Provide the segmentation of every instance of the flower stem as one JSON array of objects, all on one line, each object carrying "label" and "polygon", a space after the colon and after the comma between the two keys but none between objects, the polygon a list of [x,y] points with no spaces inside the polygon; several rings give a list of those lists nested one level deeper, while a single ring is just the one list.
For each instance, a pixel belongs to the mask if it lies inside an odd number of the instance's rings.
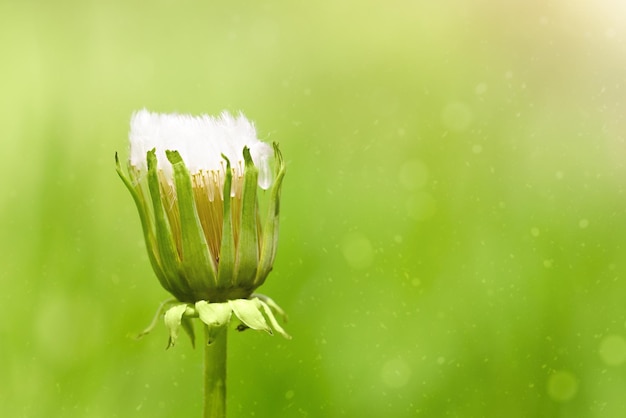
[{"label": "flower stem", "polygon": [[[203,418],[226,418],[226,377],[227,345],[227,326],[220,327],[217,331],[214,329],[210,336],[208,326],[204,325],[205,332],[204,357],[204,409]],[[207,345],[210,337],[212,341]]]}]

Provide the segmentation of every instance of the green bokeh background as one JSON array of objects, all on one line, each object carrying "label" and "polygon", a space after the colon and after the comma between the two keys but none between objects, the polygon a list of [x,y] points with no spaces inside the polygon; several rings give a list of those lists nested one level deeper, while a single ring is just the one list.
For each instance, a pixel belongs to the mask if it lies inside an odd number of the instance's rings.
[{"label": "green bokeh background", "polygon": [[158,303],[166,297],[149,267],[135,206],[114,170],[114,151],[126,155],[129,117],[139,107],[163,112],[208,113],[241,110],[256,123],[260,138],[280,143],[289,168],[283,191],[280,246],[274,271],[262,289],[288,310],[291,341],[252,332],[231,332],[229,344],[229,417],[623,417],[626,413],[626,157],[626,7],[618,0],[582,1],[302,1],[1,1],[0,6],[0,230],[0,417],[200,417],[201,407],[201,352],[184,341],[166,352],[167,333],[162,325],[140,342],[128,337],[148,324]]}]

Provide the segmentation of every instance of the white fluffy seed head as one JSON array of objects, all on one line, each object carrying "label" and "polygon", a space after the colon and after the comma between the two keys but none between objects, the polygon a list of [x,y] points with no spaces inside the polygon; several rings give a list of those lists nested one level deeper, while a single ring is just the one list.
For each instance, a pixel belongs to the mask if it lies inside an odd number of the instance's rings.
[{"label": "white fluffy seed head", "polygon": [[214,117],[207,115],[196,116],[180,114],[159,114],[143,109],[132,114],[129,134],[130,146],[129,160],[131,165],[142,172],[147,172],[146,154],[155,147],[158,166],[168,181],[173,182],[173,173],[171,165],[164,154],[166,150],[178,151],[191,174],[202,172],[223,172],[225,165],[222,154],[228,158],[235,173],[242,175],[244,166],[243,149],[247,146],[250,150],[252,159],[259,172],[259,186],[265,189],[269,188],[271,180],[270,160],[274,152],[269,145],[257,139],[254,125],[241,114],[234,116],[224,111],[220,116]]}]

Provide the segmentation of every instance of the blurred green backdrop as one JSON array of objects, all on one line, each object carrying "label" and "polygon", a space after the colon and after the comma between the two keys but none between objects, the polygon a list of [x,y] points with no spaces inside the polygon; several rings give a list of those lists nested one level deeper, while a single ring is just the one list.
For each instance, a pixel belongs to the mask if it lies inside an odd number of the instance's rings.
[{"label": "blurred green backdrop", "polygon": [[231,333],[229,353],[229,417],[623,417],[626,412],[626,193],[626,95],[626,8],[620,0],[491,1],[483,0],[409,1],[120,1],[0,1],[0,139],[2,146],[0,217],[0,415],[4,417],[148,417],[201,416],[201,354],[184,341],[167,352],[164,326],[140,342],[127,337],[147,325],[158,303],[165,298],[146,257],[136,208],[114,170],[114,151],[126,156],[128,124],[132,111],[143,107],[162,112],[210,113],[241,110],[256,123],[261,138],[279,142],[289,165],[282,201],[281,236],[276,268],[262,290],[289,311],[292,342],[251,332]]}]

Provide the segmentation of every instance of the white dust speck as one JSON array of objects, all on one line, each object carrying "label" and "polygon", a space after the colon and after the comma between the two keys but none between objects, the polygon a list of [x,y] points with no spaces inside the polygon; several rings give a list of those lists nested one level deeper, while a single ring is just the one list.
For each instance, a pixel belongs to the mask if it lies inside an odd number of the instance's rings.
[{"label": "white dust speck", "polygon": [[581,219],[578,224],[581,229],[584,229],[588,227],[589,225],[589,221],[586,219]]},{"label": "white dust speck", "polygon": [[538,237],[540,235],[540,231],[539,228],[535,227],[534,227],[532,228],[531,228],[530,232],[533,237]]},{"label": "white dust speck", "polygon": [[472,146],[472,152],[475,154],[479,154],[481,153],[483,149],[482,145],[476,144]]}]

